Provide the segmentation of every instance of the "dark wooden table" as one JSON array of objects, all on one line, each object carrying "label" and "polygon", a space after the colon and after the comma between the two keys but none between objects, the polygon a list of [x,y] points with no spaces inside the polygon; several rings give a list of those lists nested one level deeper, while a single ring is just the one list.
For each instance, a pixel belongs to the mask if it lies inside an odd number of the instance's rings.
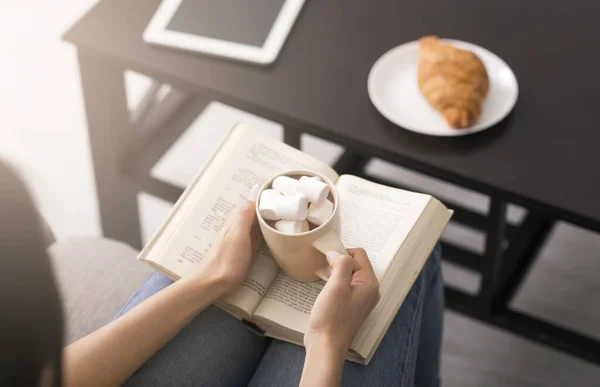
[{"label": "dark wooden table", "polygon": [[[600,101],[600,55],[597,26],[600,15],[600,1],[464,1],[436,0],[308,1],[276,62],[268,68],[149,46],[142,41],[142,33],[160,0],[106,0],[98,4],[65,35],[65,39],[77,46],[104,234],[140,246],[136,192],[141,189],[174,201],[182,190],[149,176],[151,166],[195,117],[209,99],[218,100],[284,124],[286,142],[299,147],[299,133],[308,133],[342,144],[347,150],[335,166],[339,171],[365,175],[364,167],[370,158],[377,157],[489,195],[491,199],[488,215],[476,214],[449,202],[456,210],[455,221],[486,231],[486,251],[483,257],[448,244],[444,258],[483,275],[479,294],[473,297],[453,288],[447,288],[447,305],[460,312],[600,364],[599,341],[507,307],[556,219],[600,231],[600,125],[598,120]],[[513,69],[519,81],[520,95],[514,111],[496,127],[476,135],[459,138],[431,138],[400,129],[383,118],[370,103],[366,86],[368,73],[375,60],[392,47],[430,33],[476,43],[500,55]],[[143,73],[162,83],[169,83],[190,95],[163,130],[139,133],[138,123],[131,119],[126,105],[123,72],[128,69]],[[520,225],[506,224],[505,214],[508,201],[528,208],[528,215]]]}]

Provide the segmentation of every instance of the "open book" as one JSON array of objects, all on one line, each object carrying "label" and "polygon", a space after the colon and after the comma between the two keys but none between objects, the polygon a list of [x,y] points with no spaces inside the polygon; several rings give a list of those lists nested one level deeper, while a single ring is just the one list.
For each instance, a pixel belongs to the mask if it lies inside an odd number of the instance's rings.
[{"label": "open book", "polygon": [[[361,247],[366,250],[380,284],[381,299],[358,332],[352,343],[348,359],[366,365],[373,355],[449,219],[452,212],[433,197],[376,184],[360,178],[348,175],[340,176],[329,166],[296,149],[242,125],[237,125],[227,134],[217,150],[178,200],[167,219],[138,257],[174,280],[184,277],[195,265],[199,264],[219,236],[219,232],[231,210],[243,203],[253,185],[262,184],[272,176],[291,169],[308,169],[320,172],[336,183],[339,194],[342,226],[341,237],[346,248]],[[310,283],[296,282],[283,273],[271,257],[267,247],[263,244],[258,252],[253,266],[241,289],[226,299],[220,301],[216,304],[238,318],[253,322],[263,329],[268,336],[302,345],[312,305],[325,283],[321,281]]]}]

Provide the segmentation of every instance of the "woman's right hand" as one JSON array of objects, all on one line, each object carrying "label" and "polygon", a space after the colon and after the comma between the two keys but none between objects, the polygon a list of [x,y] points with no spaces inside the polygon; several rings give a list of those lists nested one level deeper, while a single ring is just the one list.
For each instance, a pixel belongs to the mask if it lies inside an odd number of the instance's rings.
[{"label": "woman's right hand", "polygon": [[333,350],[344,359],[352,340],[366,318],[376,305],[379,299],[379,284],[365,250],[361,249],[348,249],[349,255],[339,255],[334,252],[326,254],[332,270],[330,277],[314,304],[309,321],[309,328],[304,338],[304,343],[308,351],[317,347],[319,351],[324,349],[328,351]]}]

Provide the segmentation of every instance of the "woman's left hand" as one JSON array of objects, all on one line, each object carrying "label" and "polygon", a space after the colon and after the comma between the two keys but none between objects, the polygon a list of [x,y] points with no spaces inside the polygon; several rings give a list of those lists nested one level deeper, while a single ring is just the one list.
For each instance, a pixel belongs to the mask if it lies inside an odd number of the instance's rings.
[{"label": "woman's left hand", "polygon": [[215,291],[215,296],[219,298],[231,294],[241,287],[252,265],[254,255],[262,239],[262,235],[259,228],[256,215],[255,207],[259,186],[255,185],[248,196],[248,200],[244,204],[233,211],[227,223],[223,228],[219,239],[215,246],[211,249],[207,256],[194,274],[187,279],[210,283]]},{"label": "woman's left hand", "polygon": [[255,186],[244,204],[234,212],[224,228],[218,241],[195,272],[185,277],[148,298],[122,316],[89,335],[68,346],[64,353],[65,374],[66,386],[91,386],[122,385],[146,361],[186,326],[194,317],[217,299],[233,292],[241,286],[251,267],[254,254],[261,240],[261,234],[256,220],[255,203],[259,186]]}]

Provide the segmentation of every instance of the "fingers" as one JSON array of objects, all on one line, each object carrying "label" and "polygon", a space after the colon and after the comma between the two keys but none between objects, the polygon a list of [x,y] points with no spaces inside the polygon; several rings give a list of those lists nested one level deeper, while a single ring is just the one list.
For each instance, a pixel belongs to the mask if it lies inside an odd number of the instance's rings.
[{"label": "fingers", "polygon": [[237,217],[237,221],[235,222],[235,226],[239,231],[243,232],[250,233],[252,227],[256,220],[256,212],[255,208],[259,190],[260,188],[258,184],[255,184],[252,188],[248,196],[248,200],[239,208]]},{"label": "fingers", "polygon": [[260,189],[260,186],[257,184],[255,184],[250,191],[248,195],[248,201],[252,202],[256,202],[258,198],[258,194]]},{"label": "fingers", "polygon": [[351,282],[354,265],[353,259],[349,256],[345,255],[339,255],[335,260],[331,271],[331,275],[329,279],[328,283],[331,282],[335,284],[341,285],[345,284],[345,285],[349,286]]},{"label": "fingers", "polygon": [[232,230],[235,229],[241,232],[249,234],[253,225],[257,219],[256,217],[255,202],[247,201],[238,209],[237,213],[236,218],[232,226]]},{"label": "fingers", "polygon": [[262,239],[262,234],[259,229],[256,211],[256,202],[258,195],[260,186],[255,185],[251,190],[248,196],[248,200],[246,202],[236,209],[235,221],[233,223],[228,233],[235,238],[246,238],[249,234],[253,252],[256,251],[259,246]]},{"label": "fingers", "polygon": [[245,202],[240,206],[233,210],[227,219],[224,226],[221,230],[221,235],[223,236],[229,233],[233,230],[237,233],[245,233],[250,234],[253,226],[256,220],[255,205],[260,187],[256,183],[250,191]]},{"label": "fingers", "polygon": [[220,231],[220,234],[221,238],[225,236],[229,231],[234,223],[236,222],[237,216],[237,208],[236,208],[228,215]]},{"label": "fingers", "polygon": [[366,253],[364,249],[359,248],[357,249],[348,249],[348,253],[353,257],[355,270],[352,280],[352,285],[360,285],[355,290],[363,294],[366,299],[371,299],[373,306],[376,305],[379,299],[379,282],[376,276]]},{"label": "fingers", "polygon": [[362,269],[367,270],[372,272],[373,271],[371,263],[368,258],[367,254],[365,250],[361,248],[354,248],[350,249],[347,249],[349,255],[354,258],[355,264],[355,272]]},{"label": "fingers", "polygon": [[[358,272],[364,270],[368,273],[373,273],[373,269],[371,263],[368,258],[367,254],[365,250],[361,248],[355,248],[347,250],[349,256],[353,258],[353,271]],[[329,264],[332,268],[340,255],[340,254],[334,251],[330,251],[326,253],[326,257]]]}]

